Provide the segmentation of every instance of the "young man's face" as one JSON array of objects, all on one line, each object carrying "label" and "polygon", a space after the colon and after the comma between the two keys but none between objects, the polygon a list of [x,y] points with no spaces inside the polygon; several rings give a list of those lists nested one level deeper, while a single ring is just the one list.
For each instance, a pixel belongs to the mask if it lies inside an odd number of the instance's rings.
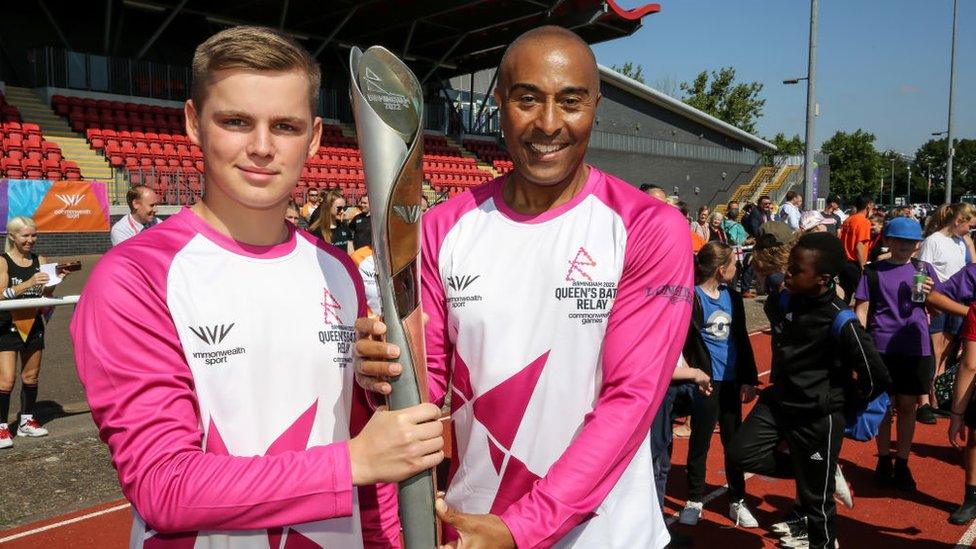
[{"label": "young man's face", "polygon": [[817,252],[796,246],[791,251],[784,280],[784,285],[791,293],[805,295],[819,295],[826,287],[829,279],[828,275],[818,274],[816,268]]},{"label": "young man's face", "polygon": [[310,190],[307,196],[307,200],[314,205],[319,203],[320,197],[320,193],[316,190]]},{"label": "young man's face", "polygon": [[229,201],[249,209],[262,210],[280,205],[287,199],[297,182],[306,159],[317,151],[321,130],[321,120],[310,112],[307,77],[299,70],[280,72],[229,69],[214,73],[208,86],[206,99],[199,109],[188,100],[186,108],[188,134],[191,141],[201,147],[204,156],[207,187],[205,195],[213,203]]},{"label": "young man's face", "polygon": [[772,204],[771,200],[767,199],[765,199],[760,201],[759,205],[760,209],[764,212],[770,212],[772,208]]},{"label": "young man's face", "polygon": [[358,203],[360,209],[363,214],[369,214],[370,212],[368,195],[363,194],[360,198]]}]

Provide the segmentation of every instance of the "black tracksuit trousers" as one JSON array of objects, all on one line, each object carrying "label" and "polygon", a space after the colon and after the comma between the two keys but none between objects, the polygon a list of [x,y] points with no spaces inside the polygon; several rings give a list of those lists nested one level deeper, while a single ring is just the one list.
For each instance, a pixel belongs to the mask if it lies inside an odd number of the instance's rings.
[{"label": "black tracksuit trousers", "polygon": [[[839,411],[825,415],[796,415],[784,412],[761,397],[733,438],[729,456],[741,470],[773,477],[795,479],[802,512],[807,518],[810,549],[833,549],[836,539],[836,507],[833,497],[835,486],[835,472],[845,424],[843,413]],[[775,450],[781,439],[785,439],[790,453]]]},{"label": "black tracksuit trousers", "polygon": [[706,461],[716,421],[719,426],[721,439],[725,455],[725,471],[729,487],[730,502],[739,502],[745,496],[745,485],[744,472],[729,460],[729,449],[733,436],[742,422],[741,413],[740,384],[735,381],[717,381],[713,384],[713,391],[708,397],[696,392],[694,398],[694,405],[691,417],[691,432],[689,443],[687,462],[687,473],[689,489],[688,501],[701,502],[705,489]]}]

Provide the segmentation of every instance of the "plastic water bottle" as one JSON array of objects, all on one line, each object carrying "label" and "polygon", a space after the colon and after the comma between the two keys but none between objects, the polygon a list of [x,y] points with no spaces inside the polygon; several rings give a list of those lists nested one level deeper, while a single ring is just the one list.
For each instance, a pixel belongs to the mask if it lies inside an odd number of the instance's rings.
[{"label": "plastic water bottle", "polygon": [[928,277],[928,274],[923,264],[919,261],[918,267],[913,277],[913,286],[911,300],[916,303],[923,303],[926,301],[927,293],[924,288],[924,285]]}]

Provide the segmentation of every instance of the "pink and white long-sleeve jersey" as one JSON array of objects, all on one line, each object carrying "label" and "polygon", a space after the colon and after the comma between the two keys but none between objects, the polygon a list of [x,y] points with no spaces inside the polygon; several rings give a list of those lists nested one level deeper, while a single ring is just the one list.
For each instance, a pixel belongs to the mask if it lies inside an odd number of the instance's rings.
[{"label": "pink and white long-sleeve jersey", "polygon": [[[102,439],[108,444],[124,493],[135,509],[131,548],[358,548],[366,546],[397,546],[398,526],[393,505],[379,512],[376,489],[354,489],[347,440],[361,429],[368,417],[365,396],[354,387],[351,349],[355,318],[366,315],[363,286],[350,257],[328,244],[290,226],[286,243],[268,247],[247,246],[217,232],[186,208],[163,223],[111,250],[101,259],[87,283],[71,326],[78,371]],[[393,492],[381,489],[383,502]]]},{"label": "pink and white long-sleeve jersey", "polygon": [[498,514],[510,529],[519,547],[635,548],[663,547],[669,539],[655,495],[648,432],[683,345],[691,310],[692,256],[687,223],[676,209],[643,194],[626,183],[591,167],[586,185],[570,202],[538,216],[523,216],[507,207],[502,197],[504,176],[429,210],[424,216],[423,275],[423,307],[431,319],[425,328],[431,395],[435,403],[444,397],[451,374],[456,466],[451,478],[446,501],[465,512]]}]

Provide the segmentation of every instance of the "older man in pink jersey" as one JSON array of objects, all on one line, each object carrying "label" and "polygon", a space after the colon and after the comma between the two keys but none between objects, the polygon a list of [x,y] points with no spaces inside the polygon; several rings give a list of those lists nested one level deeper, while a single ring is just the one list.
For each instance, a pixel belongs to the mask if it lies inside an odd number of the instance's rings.
[{"label": "older man in pink jersey", "polygon": [[[560,27],[543,27],[524,34],[509,47],[501,62],[496,98],[514,171],[448,201],[424,215],[423,308],[429,318],[426,334],[431,399],[439,404],[450,390],[456,449],[448,491],[438,507],[449,540],[461,537],[463,547],[663,547],[669,540],[654,491],[648,431],[669,382],[687,330],[692,282],[692,253],[686,223],[675,209],[640,192],[637,188],[583,162],[600,97],[598,70],[592,52],[578,36]],[[391,390],[383,378],[398,373],[399,365],[375,359],[398,356],[397,348],[363,338],[357,343],[359,383],[382,394]],[[362,335],[380,335],[386,328],[380,323],[361,318],[356,325]]]}]

